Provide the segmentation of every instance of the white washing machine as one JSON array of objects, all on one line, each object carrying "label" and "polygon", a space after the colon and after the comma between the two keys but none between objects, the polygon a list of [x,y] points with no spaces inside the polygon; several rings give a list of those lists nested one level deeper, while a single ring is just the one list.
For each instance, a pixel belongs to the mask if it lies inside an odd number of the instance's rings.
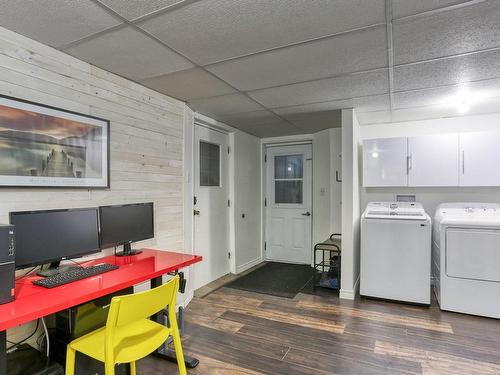
[{"label": "white washing machine", "polygon": [[434,280],[434,289],[441,309],[452,311],[496,318],[500,318],[500,204],[486,203],[445,203],[437,207],[433,229],[432,272]]},{"label": "white washing machine", "polygon": [[420,203],[392,202],[373,202],[368,204],[361,218],[360,290],[360,295],[423,304],[430,304],[431,242],[431,221]]}]

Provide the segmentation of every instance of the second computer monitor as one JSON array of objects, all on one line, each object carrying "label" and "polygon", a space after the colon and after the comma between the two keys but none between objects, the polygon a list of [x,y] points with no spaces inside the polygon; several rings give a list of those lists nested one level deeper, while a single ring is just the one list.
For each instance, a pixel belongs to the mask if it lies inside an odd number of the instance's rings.
[{"label": "second computer monitor", "polygon": [[141,252],[138,250],[132,250],[130,244],[134,242],[149,239],[154,237],[154,227],[153,202],[148,203],[126,204],[122,205],[104,206],[99,207],[100,215],[101,241],[101,248],[105,248],[123,245],[123,252],[116,255],[133,255]]}]

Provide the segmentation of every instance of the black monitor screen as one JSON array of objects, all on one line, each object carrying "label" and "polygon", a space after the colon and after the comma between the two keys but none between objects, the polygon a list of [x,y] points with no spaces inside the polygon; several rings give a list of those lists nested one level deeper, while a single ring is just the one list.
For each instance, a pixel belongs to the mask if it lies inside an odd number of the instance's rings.
[{"label": "black monitor screen", "polygon": [[100,251],[99,239],[98,212],[97,208],[19,212],[10,213],[10,223],[15,225],[16,235],[16,267],[19,268],[59,261],[66,258],[73,258]]},{"label": "black monitor screen", "polygon": [[154,235],[153,203],[141,203],[139,204],[131,204],[111,206],[106,206],[100,207],[101,243],[101,248],[111,247],[155,237]]}]

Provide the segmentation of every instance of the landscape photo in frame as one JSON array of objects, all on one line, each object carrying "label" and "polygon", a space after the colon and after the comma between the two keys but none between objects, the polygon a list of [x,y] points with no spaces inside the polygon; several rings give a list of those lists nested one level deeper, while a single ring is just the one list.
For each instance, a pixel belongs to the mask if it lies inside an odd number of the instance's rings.
[{"label": "landscape photo in frame", "polygon": [[0,186],[55,187],[109,188],[109,121],[52,107],[13,98],[0,96]]}]

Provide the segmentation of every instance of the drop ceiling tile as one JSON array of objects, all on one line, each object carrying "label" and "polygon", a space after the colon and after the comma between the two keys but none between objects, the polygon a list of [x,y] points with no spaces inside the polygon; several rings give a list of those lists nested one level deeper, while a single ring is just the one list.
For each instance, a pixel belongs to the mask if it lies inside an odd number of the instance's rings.
[{"label": "drop ceiling tile", "polygon": [[361,125],[365,125],[383,123],[388,123],[392,121],[391,111],[374,111],[372,112],[356,113],[358,121]]},{"label": "drop ceiling tile", "polygon": [[395,19],[400,18],[438,9],[446,7],[469,3],[475,0],[417,0],[419,1],[411,0],[392,0],[392,4],[393,18]]},{"label": "drop ceiling tile", "polygon": [[217,119],[231,114],[261,110],[262,107],[244,95],[239,93],[227,95],[205,98],[195,99],[188,101],[189,106],[201,113],[213,117]]},{"label": "drop ceiling tile", "polygon": [[434,119],[452,117],[456,117],[468,115],[473,115],[491,113],[497,113],[500,104],[500,100],[492,100],[487,103],[483,103],[480,105],[472,107],[467,113],[461,114],[455,109],[457,108],[437,106],[430,106],[413,108],[409,108],[394,110],[392,116],[394,122],[413,121]]},{"label": "drop ceiling tile", "polygon": [[400,64],[480,50],[500,46],[500,1],[485,1],[467,6],[440,12],[427,16],[405,19],[393,22],[394,54],[395,64]]},{"label": "drop ceiling tile", "polygon": [[201,64],[205,64],[281,46],[312,39],[378,23],[385,22],[384,0],[322,0],[312,1],[296,0],[280,1],[258,0],[205,0],[194,3],[139,24],[143,28],[174,48]]},{"label": "drop ceiling tile", "polygon": [[388,74],[386,69],[382,69],[378,71],[364,73],[352,74],[344,76],[278,87],[253,91],[249,92],[249,95],[268,108],[275,108],[337,100],[350,99],[355,97],[388,93]]},{"label": "drop ceiling tile", "polygon": [[396,91],[408,90],[439,86],[500,77],[500,50],[495,50],[486,52],[472,54],[464,56],[443,59],[422,63],[400,66],[394,68],[394,87]]},{"label": "drop ceiling tile", "polygon": [[146,79],[141,82],[148,87],[168,95],[184,100],[222,95],[229,94],[237,91],[219,79],[199,68],[194,68]]},{"label": "drop ceiling tile", "polygon": [[369,96],[343,100],[339,100],[317,103],[286,107],[274,108],[273,111],[278,114],[283,115],[310,112],[320,112],[338,109],[353,108],[359,113],[371,111],[384,110],[389,110],[390,103],[389,102],[389,95],[384,94],[382,95]]},{"label": "drop ceiling tile", "polygon": [[327,129],[341,127],[341,110],[331,110],[329,111],[316,112],[304,113],[298,113],[294,114],[284,115],[284,118],[301,129],[306,133],[313,133]]},{"label": "drop ceiling tile", "polygon": [[162,9],[170,6],[177,3],[182,3],[182,0],[125,0],[127,1],[119,0],[97,0],[101,3],[107,6],[117,13],[128,20],[132,20]]},{"label": "drop ceiling tile", "polygon": [[386,27],[377,27],[377,28],[350,33],[295,46],[237,59],[208,66],[207,69],[239,89],[245,91],[299,82],[359,71],[388,67],[386,32]]},{"label": "drop ceiling tile", "polygon": [[305,133],[302,130],[284,121],[280,121],[278,122],[273,122],[264,124],[246,125],[239,125],[235,124],[234,127],[260,138],[283,136],[301,134]]},{"label": "drop ceiling tile", "polygon": [[455,108],[454,98],[465,89],[472,101],[477,103],[488,102],[491,98],[500,97],[500,79],[487,80],[458,85],[453,85],[442,87],[424,89],[412,91],[394,93],[394,108],[399,109],[428,106],[449,107]]},{"label": "drop ceiling tile", "polygon": [[125,27],[101,35],[97,37],[76,45],[64,51],[76,57],[107,70],[134,80],[141,80],[149,77],[156,76],[180,70],[188,69],[194,67],[191,63],[179,55],[130,27]]},{"label": "drop ceiling tile", "polygon": [[58,1],[50,0],[24,1],[0,0],[0,25],[11,30],[48,45],[58,47],[111,27],[118,25],[120,21],[112,16],[99,6],[90,1],[82,1],[62,0]]},{"label": "drop ceiling tile", "polygon": [[273,122],[278,122],[282,121],[279,116],[267,110],[259,110],[250,112],[238,113],[227,116],[222,116],[218,118],[219,121],[227,123],[235,123],[239,125],[245,126],[250,125],[256,125],[265,124]]}]

